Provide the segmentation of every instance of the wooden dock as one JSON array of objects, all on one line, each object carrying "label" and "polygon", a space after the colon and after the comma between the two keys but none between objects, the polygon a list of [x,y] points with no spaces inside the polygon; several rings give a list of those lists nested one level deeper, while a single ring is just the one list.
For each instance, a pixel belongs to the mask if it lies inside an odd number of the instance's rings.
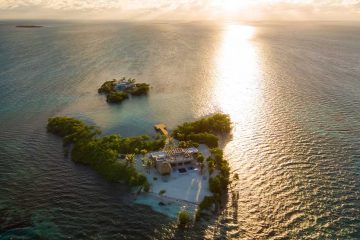
[{"label": "wooden dock", "polygon": [[169,134],[167,130],[167,126],[165,124],[161,123],[154,125],[155,130],[161,132],[164,136],[169,137]]}]

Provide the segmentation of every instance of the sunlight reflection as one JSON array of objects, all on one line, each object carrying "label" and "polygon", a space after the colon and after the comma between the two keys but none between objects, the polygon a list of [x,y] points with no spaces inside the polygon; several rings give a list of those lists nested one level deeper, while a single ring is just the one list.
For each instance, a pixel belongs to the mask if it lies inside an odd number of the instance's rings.
[{"label": "sunlight reflection", "polygon": [[215,100],[223,112],[230,114],[232,120],[236,123],[243,123],[254,120],[256,107],[255,107],[259,90],[259,67],[256,49],[251,40],[255,33],[255,28],[250,26],[234,25],[229,25],[224,28],[223,38],[219,53],[216,60],[217,76],[215,87]]}]

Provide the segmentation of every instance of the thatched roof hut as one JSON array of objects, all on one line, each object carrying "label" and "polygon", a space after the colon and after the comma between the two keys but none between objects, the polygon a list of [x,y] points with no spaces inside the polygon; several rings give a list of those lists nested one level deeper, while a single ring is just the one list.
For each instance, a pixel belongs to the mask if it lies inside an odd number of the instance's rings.
[{"label": "thatched roof hut", "polygon": [[171,174],[172,168],[170,163],[166,161],[159,163],[157,167],[158,170],[161,175],[167,175]]}]

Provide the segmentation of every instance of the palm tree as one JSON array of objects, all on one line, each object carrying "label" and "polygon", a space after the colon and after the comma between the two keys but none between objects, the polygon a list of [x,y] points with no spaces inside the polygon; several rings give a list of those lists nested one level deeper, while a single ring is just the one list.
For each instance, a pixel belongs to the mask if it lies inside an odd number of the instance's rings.
[{"label": "palm tree", "polygon": [[202,164],[203,163],[205,159],[203,155],[200,153],[199,153],[196,158],[197,162],[200,164]]},{"label": "palm tree", "polygon": [[149,174],[150,172],[150,170],[152,166],[152,161],[150,159],[146,159],[146,160],[145,164],[148,171]]},{"label": "palm tree", "polygon": [[126,154],[125,159],[127,165],[134,165],[135,159],[135,154]]},{"label": "palm tree", "polygon": [[146,149],[142,149],[140,152],[140,155],[141,153],[144,157],[146,155],[148,151]]}]

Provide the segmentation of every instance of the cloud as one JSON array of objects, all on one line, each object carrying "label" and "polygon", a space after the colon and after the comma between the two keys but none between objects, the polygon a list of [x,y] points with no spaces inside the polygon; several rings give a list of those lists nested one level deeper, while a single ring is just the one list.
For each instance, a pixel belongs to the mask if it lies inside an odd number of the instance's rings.
[{"label": "cloud", "polygon": [[[0,0],[0,18],[35,18],[74,19],[78,18],[103,19],[175,19],[201,20],[228,19],[251,20],[332,20],[353,20],[360,19],[360,0],[175,0],[64,0]],[[223,9],[224,3],[229,3],[227,9]]]}]

